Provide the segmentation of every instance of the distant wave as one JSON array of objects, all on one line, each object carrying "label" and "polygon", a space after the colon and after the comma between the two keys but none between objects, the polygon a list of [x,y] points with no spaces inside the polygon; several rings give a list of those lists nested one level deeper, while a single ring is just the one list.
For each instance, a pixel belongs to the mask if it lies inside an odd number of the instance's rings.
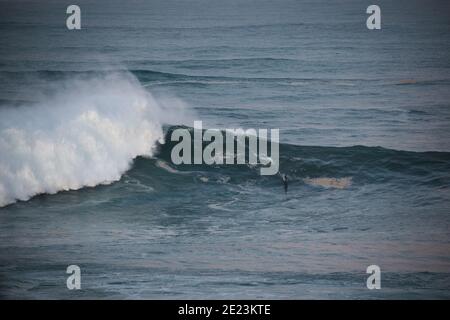
[{"label": "distant wave", "polygon": [[[10,71],[6,70],[0,71],[0,78],[19,81],[23,79],[27,79],[34,78],[42,80],[55,81],[67,80],[76,77],[79,79],[89,79],[93,77],[103,76],[107,76],[111,74],[121,74],[126,76],[131,73],[137,77],[142,83],[169,84],[220,84],[256,82],[272,83],[291,86],[300,85],[307,83],[318,83],[342,85],[348,86],[364,83],[372,85],[422,85],[426,86],[435,85],[446,85],[450,83],[450,78],[442,79],[410,79],[356,78],[326,77],[255,77],[200,75],[159,71],[148,69],[116,69],[74,71],[54,70],[24,71]],[[279,60],[271,58],[250,58],[248,59],[208,60],[204,60],[204,62],[214,62],[221,61],[230,63],[243,60],[268,61]],[[187,60],[190,61],[199,62],[202,60]],[[287,59],[280,59],[283,61]]]},{"label": "distant wave", "polygon": [[[185,26],[181,27],[173,26],[169,27],[165,26],[157,27],[135,26],[121,26],[122,30],[132,31],[137,30],[141,31],[144,30],[161,30],[165,31],[169,30],[178,31],[205,31],[209,30],[214,31],[220,31],[239,30],[243,29],[247,31],[250,30],[254,30],[270,28],[274,28],[278,27],[281,28],[290,27],[288,28],[296,27],[315,26],[311,23],[266,23],[264,24],[250,24],[230,25],[198,26]],[[110,29],[116,29],[116,26],[103,25],[105,26],[96,26],[97,29],[109,30]]]}]

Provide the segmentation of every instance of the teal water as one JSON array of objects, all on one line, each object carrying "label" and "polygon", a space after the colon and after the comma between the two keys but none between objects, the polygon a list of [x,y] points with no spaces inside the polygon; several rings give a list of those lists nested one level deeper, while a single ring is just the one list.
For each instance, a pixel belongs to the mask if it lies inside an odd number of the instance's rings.
[{"label": "teal water", "polygon": [[[450,188],[450,33],[449,4],[445,1],[378,1],[382,11],[382,31],[369,31],[365,26],[365,10],[370,3],[358,1],[168,1],[77,1],[82,11],[82,31],[68,31],[65,27],[65,4],[57,1],[29,2],[0,1],[0,132],[6,137],[20,129],[31,136],[30,145],[0,138],[0,191],[23,197],[0,208],[0,298],[157,298],[235,298],[448,299],[450,295]],[[151,109],[150,119],[158,118],[161,132],[168,137],[177,124],[193,127],[193,120],[202,120],[205,127],[230,128],[280,128],[280,172],[289,175],[289,188],[286,194],[279,176],[260,176],[258,168],[247,166],[175,166],[170,159],[171,142],[157,146],[151,156],[139,155],[132,160],[117,154],[125,148],[110,146],[121,138],[105,130],[105,136],[94,134],[98,128],[72,125],[71,119],[77,116],[77,104],[113,105],[111,119],[123,119],[126,129],[141,127],[120,112],[121,103],[140,101],[139,89],[149,93],[166,111]],[[93,140],[97,150],[106,150],[86,163],[94,164],[105,155],[106,161],[93,170],[62,152],[33,144],[36,140],[54,141],[56,147],[75,141],[74,135]],[[82,290],[72,292],[66,288],[66,267],[72,263],[82,267]],[[382,290],[366,289],[366,268],[374,263],[382,269]],[[28,176],[28,168],[37,177],[41,171],[48,178],[41,181],[44,194],[16,181]],[[129,159],[128,169],[115,175],[90,179],[96,172],[122,162]],[[62,180],[69,184],[89,180],[88,186],[56,193],[52,184]],[[75,149],[89,158],[90,153],[83,149],[85,139]],[[45,167],[55,157],[59,159],[54,168]],[[91,91],[72,81],[94,87]]]}]

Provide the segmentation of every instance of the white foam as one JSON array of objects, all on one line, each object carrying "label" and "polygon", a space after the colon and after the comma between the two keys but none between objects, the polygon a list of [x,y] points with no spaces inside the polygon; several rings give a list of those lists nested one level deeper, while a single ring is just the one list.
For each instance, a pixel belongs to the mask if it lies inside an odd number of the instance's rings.
[{"label": "white foam", "polygon": [[307,178],[303,179],[304,182],[310,185],[317,186],[319,186],[327,188],[331,188],[344,189],[350,187],[352,183],[352,177],[336,178],[320,177],[322,178]]},{"label": "white foam", "polygon": [[88,186],[110,183],[119,179],[124,172],[129,169],[132,161],[136,156],[152,156],[154,143],[163,138],[162,126],[164,110],[158,103],[139,83],[133,76],[110,75],[90,79],[66,81],[59,85],[58,93],[47,97],[37,104],[28,106],[0,108],[0,207],[19,200],[26,200],[37,194],[46,193],[55,193],[62,190],[73,190]]},{"label": "white foam", "polygon": [[166,162],[161,160],[157,160],[156,162],[156,166],[165,170],[170,173],[175,173],[173,174],[181,173],[181,172],[173,168]]}]

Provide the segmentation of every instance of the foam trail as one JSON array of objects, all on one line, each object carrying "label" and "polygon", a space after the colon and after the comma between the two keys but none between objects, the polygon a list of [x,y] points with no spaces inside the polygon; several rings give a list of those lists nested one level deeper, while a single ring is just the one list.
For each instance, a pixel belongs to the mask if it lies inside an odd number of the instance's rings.
[{"label": "foam trail", "polygon": [[316,186],[320,186],[328,188],[333,188],[344,189],[349,187],[352,183],[352,179],[351,177],[339,178],[331,178],[324,177],[320,178],[307,178],[303,179],[304,182],[311,185]]},{"label": "foam trail", "polygon": [[154,143],[163,138],[162,125],[163,109],[152,96],[142,88],[138,81],[130,75],[111,75],[97,78],[64,82],[58,92],[34,105],[9,108],[0,108],[0,207],[21,200],[27,200],[35,195],[43,193],[55,193],[62,190],[73,190],[88,186],[110,183],[119,179],[124,172],[129,169],[132,160],[137,156],[152,156]]}]

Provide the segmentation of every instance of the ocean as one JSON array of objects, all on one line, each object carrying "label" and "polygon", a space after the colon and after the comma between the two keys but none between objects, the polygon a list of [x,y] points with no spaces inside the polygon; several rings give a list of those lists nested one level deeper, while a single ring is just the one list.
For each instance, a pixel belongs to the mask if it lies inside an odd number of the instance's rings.
[{"label": "ocean", "polygon": [[[0,1],[0,299],[16,299],[450,299],[450,26],[449,1],[376,1],[381,9],[381,30],[366,29],[368,1],[221,0],[75,1],[81,10],[81,30],[66,29],[66,2],[48,1]],[[175,165],[171,159],[171,133],[178,128],[192,129],[195,120],[202,120],[204,128],[280,129],[279,171],[290,179],[287,193],[279,175],[262,176],[257,165]],[[81,290],[69,290],[66,285],[68,265],[78,265],[81,270]],[[369,265],[380,266],[381,290],[369,290],[366,285]]]}]

